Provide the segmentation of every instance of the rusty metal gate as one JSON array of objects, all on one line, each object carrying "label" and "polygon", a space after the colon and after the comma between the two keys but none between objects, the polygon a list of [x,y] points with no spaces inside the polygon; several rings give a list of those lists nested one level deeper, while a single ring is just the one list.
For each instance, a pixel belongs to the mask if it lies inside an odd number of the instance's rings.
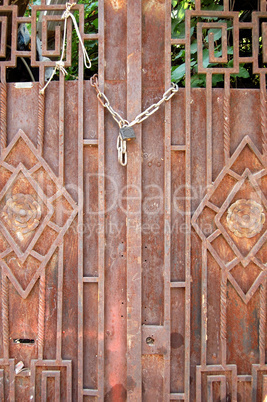
[{"label": "rusty metal gate", "polygon": [[[118,164],[116,144],[119,127],[98,101],[93,87],[83,79],[83,57],[80,46],[78,80],[66,82],[62,70],[58,82],[51,82],[43,95],[39,92],[45,82],[45,66],[54,67],[61,54],[60,30],[56,26],[54,51],[46,47],[48,22],[59,23],[65,5],[48,5],[32,6],[32,16],[19,18],[17,7],[6,0],[0,8],[1,40],[0,133],[1,155],[0,178],[1,335],[0,348],[0,393],[2,401],[175,401],[264,401],[267,396],[266,334],[266,197],[267,108],[266,83],[267,37],[267,1],[261,0],[258,11],[253,11],[251,22],[239,22],[238,12],[230,11],[228,1],[224,0],[224,11],[202,11],[200,0],[195,0],[195,10],[185,13],[185,39],[171,39],[171,0],[99,0],[99,30],[97,34],[84,34],[83,5],[78,5],[80,34],[84,42],[99,40],[99,84],[115,110],[130,121],[143,110],[155,103],[170,86],[171,44],[185,46],[186,70],[185,87],[148,119],[134,128],[136,137],[128,146],[128,163],[126,168]],[[230,20],[233,27],[233,67],[227,66],[227,43],[223,43],[222,56],[215,56],[212,34],[209,49],[210,62],[219,61],[221,67],[203,66],[202,29],[222,29],[222,41],[226,39],[227,25],[219,19]],[[197,35],[199,72],[206,75],[206,88],[192,89],[190,82],[190,36],[191,18],[199,18]],[[6,83],[6,73],[20,57],[30,57],[32,67],[39,67],[39,83]],[[240,63],[253,63],[253,73],[260,77],[260,89],[230,89],[230,74],[238,74]],[[17,50],[17,30],[20,23],[31,24],[32,46],[30,51]],[[53,61],[41,62],[36,59],[36,18],[43,11],[43,55]],[[239,31],[249,29],[253,39],[253,53],[244,60],[239,53]],[[72,22],[68,20],[65,69],[71,65]],[[212,74],[224,74],[224,88],[212,89]],[[10,22],[12,27],[11,53],[7,58],[6,47]],[[259,36],[263,46],[263,63],[259,62]],[[211,16],[219,18],[217,22],[208,22]]]}]

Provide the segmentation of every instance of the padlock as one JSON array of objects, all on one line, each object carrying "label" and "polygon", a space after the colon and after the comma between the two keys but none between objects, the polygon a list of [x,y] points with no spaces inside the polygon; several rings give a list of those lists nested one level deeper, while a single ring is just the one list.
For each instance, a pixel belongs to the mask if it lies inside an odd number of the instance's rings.
[{"label": "padlock", "polygon": [[130,126],[125,126],[120,128],[120,133],[122,140],[127,141],[131,140],[136,138],[135,133],[132,127]]}]

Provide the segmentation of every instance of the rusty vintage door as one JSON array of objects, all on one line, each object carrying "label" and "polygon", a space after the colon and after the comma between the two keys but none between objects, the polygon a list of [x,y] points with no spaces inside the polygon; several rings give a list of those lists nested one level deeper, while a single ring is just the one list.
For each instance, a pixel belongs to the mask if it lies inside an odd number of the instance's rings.
[{"label": "rusty vintage door", "polygon": [[[78,80],[66,83],[62,71],[58,82],[51,82],[42,96],[39,92],[44,84],[44,65],[54,66],[60,55],[61,40],[57,28],[55,50],[48,50],[46,30],[50,20],[59,23],[65,5],[32,6],[32,16],[19,18],[16,7],[5,0],[0,9],[1,38],[0,135],[1,155],[0,178],[0,241],[1,287],[0,396],[3,401],[168,401],[263,401],[267,396],[266,333],[266,185],[267,119],[266,68],[258,59],[260,36],[263,44],[263,61],[267,61],[267,1],[260,0],[260,10],[253,13],[251,22],[239,23],[238,12],[229,11],[228,0],[224,1],[224,12],[202,11],[200,0],[195,0],[195,10],[185,13],[185,39],[171,39],[171,0],[99,0],[99,33],[83,34],[84,14],[82,5],[76,5],[83,42],[99,40],[99,87],[108,97],[113,108],[130,121],[143,110],[157,101],[170,86],[171,45],[183,45],[186,52],[186,72],[185,87],[141,125],[134,126],[137,139],[128,144],[128,167],[118,165],[116,143],[119,127],[98,101],[89,81],[83,81],[83,59],[80,51]],[[223,22],[208,22],[212,16],[232,22],[234,66],[227,69],[227,52],[219,57],[220,67],[204,66],[202,62],[202,28],[221,28],[225,41],[227,25]],[[206,89],[192,89],[190,83],[190,27],[192,18],[198,18],[198,44],[199,72],[206,75]],[[20,57],[31,57],[31,65],[39,68],[39,83],[6,83],[6,73]],[[253,63],[253,73],[260,76],[260,89],[230,89],[230,74],[239,72],[239,63]],[[40,11],[59,11],[43,16],[43,55],[52,58],[52,62],[45,64],[36,60],[36,17]],[[32,51],[18,51],[16,41],[19,23],[31,23]],[[239,30],[251,30],[253,41],[253,54],[245,60],[239,55]],[[65,68],[71,65],[71,22],[69,20]],[[213,73],[224,74],[224,88],[212,89]],[[11,56],[6,60],[6,42],[11,21],[12,27]],[[215,61],[214,48],[212,34],[210,40],[210,61]]]}]

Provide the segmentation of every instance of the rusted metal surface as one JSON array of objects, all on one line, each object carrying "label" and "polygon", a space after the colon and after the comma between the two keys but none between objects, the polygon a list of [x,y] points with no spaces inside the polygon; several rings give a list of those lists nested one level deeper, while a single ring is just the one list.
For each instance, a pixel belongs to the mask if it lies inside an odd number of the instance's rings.
[{"label": "rusted metal surface", "polygon": [[[261,1],[261,12],[252,13],[252,23],[239,23],[237,12],[229,12],[228,1],[224,2],[225,12],[201,12],[200,1],[196,1],[195,10],[186,14],[186,35],[184,39],[171,39],[170,1],[105,0],[99,2],[99,31],[97,35],[83,35],[83,6],[75,6],[80,14],[80,28],[83,40],[99,39],[99,87],[122,116],[130,120],[151,104],[158,101],[170,86],[170,53],[172,44],[183,44],[186,49],[186,87],[142,124],[134,127],[136,138],[128,145],[128,164],[126,169],[118,164],[116,145],[118,126],[98,102],[89,81],[83,81],[83,58],[79,53],[79,80],[66,83],[61,72],[59,82],[51,82],[44,96],[38,93],[44,82],[44,64],[36,61],[34,39],[31,53],[16,51],[17,23],[31,21],[33,40],[36,34],[34,19],[39,10],[63,11],[65,6],[33,6],[32,18],[17,19],[16,6],[0,6],[1,15],[13,14],[12,56],[10,60],[1,60],[0,113],[0,228],[1,290],[0,394],[3,400],[124,401],[208,401],[223,400],[262,401],[267,395],[265,354],[266,342],[266,183],[265,172],[267,139],[266,106],[266,69],[258,63],[258,38],[260,31],[265,35],[266,1]],[[198,28],[198,50],[201,64],[202,40],[201,31],[209,15],[234,21],[234,68],[199,68],[207,77],[206,89],[192,89],[190,85],[190,19],[204,17]],[[238,73],[239,63],[246,61],[238,56],[238,31],[243,28],[253,29],[254,51],[249,60],[260,77],[260,90],[230,90],[230,73]],[[14,66],[18,56],[30,56],[32,65],[40,68],[40,82],[28,84],[6,83],[6,68]],[[224,89],[212,89],[213,73],[225,73]],[[70,65],[71,27],[69,23],[66,66]],[[60,57],[60,35],[56,35],[54,56]],[[3,18],[0,53],[4,56],[5,39]],[[16,373],[16,365],[22,361],[25,369]],[[223,53],[221,65],[226,61]],[[55,60],[46,65],[54,66]]]},{"label": "rusted metal surface", "polygon": [[[196,363],[198,354],[201,364],[197,365],[196,388],[192,388],[192,399],[205,400],[210,392],[214,392],[214,398],[217,391],[212,381],[220,383],[222,396],[225,392],[225,380],[227,385],[227,395],[233,399],[247,398],[255,384],[252,378],[256,366],[262,364],[265,336],[265,309],[264,292],[265,280],[262,263],[266,257],[261,237],[264,236],[264,228],[250,239],[245,237],[239,226],[242,222],[243,211],[240,207],[240,221],[236,222],[236,215],[231,217],[239,236],[234,235],[226,218],[236,203],[259,202],[264,207],[264,199],[261,195],[260,190],[264,184],[264,169],[264,159],[258,150],[262,148],[261,126],[257,126],[257,117],[249,121],[240,119],[243,109],[243,90],[230,91],[232,109],[231,120],[231,133],[250,132],[242,140],[223,169],[218,168],[219,161],[214,160],[213,166],[220,171],[204,199],[199,203],[197,196],[195,201],[198,206],[192,220],[194,229],[193,233],[192,264],[193,294],[192,305],[192,331],[199,335],[193,337],[192,352]],[[196,168],[200,160],[206,159],[205,152],[205,121],[205,116],[203,124],[197,128],[199,134],[198,139],[200,147],[197,152],[193,150]],[[223,149],[224,129],[216,123],[213,133],[213,141]],[[248,103],[252,104],[257,101],[257,107],[260,107],[259,91],[249,90],[246,95]],[[207,173],[203,172],[203,176],[200,181],[197,173],[193,175],[193,183],[199,188],[204,188]],[[214,103],[219,104],[223,98],[223,91],[217,90],[214,93]],[[254,225],[261,225],[262,217],[258,216],[249,226],[253,231]],[[250,184],[253,177],[257,178],[257,171],[261,171],[257,185]],[[219,111],[216,106],[218,118],[223,121],[224,110]],[[198,100],[193,98],[192,111],[196,110]],[[197,321],[197,317],[201,318],[201,327]],[[231,136],[231,149],[234,141]],[[199,243],[198,235],[201,239]]]},{"label": "rusted metal surface", "polygon": [[[2,282],[3,368],[9,360],[13,364],[23,361],[24,371],[16,375],[14,381],[4,386],[5,400],[19,400],[29,400],[31,396],[38,399],[42,393],[57,394],[60,388],[64,400],[72,400],[72,376],[77,379],[77,374],[72,372],[72,364],[77,364],[76,358],[77,330],[73,331],[77,326],[77,284],[75,288],[71,283],[77,283],[77,270],[72,268],[77,266],[77,213],[76,194],[71,195],[65,190],[68,185],[74,187],[77,183],[77,172],[74,178],[70,173],[63,187],[58,172],[61,162],[66,152],[72,150],[71,160],[77,162],[76,145],[70,134],[76,124],[70,123],[64,134],[68,140],[64,152],[56,134],[48,137],[53,146],[49,156],[58,160],[58,167],[48,164],[37,147],[38,131],[34,129],[34,119],[29,119],[28,131],[31,136],[20,129],[20,121],[25,110],[18,105],[24,102],[30,89],[15,89],[15,84],[9,84],[7,91],[13,94],[13,124],[8,131],[8,147],[1,150],[1,254]],[[66,111],[72,110],[74,122],[78,115],[66,99]],[[35,94],[40,86],[37,82],[30,90]],[[56,120],[58,111],[54,108],[50,116]],[[56,92],[55,85],[50,93],[54,99]],[[77,395],[77,384],[73,389],[73,396]],[[38,102],[32,110],[38,113]],[[55,381],[55,388],[50,386]]]},{"label": "rusted metal surface", "polygon": [[[142,199],[140,190],[142,185],[142,131],[140,125],[134,129],[137,140],[132,142],[128,148],[128,152],[130,152],[132,157],[128,160],[127,177],[127,400],[134,401],[142,399],[142,308],[142,232],[140,224],[142,220]],[[141,112],[142,104],[142,4],[133,0],[127,2],[127,31],[133,33],[127,37],[127,117],[131,120]]]},{"label": "rusted metal surface", "polygon": [[[266,157],[265,147],[266,127],[266,83],[265,79],[266,69],[259,65],[257,47],[260,19],[264,14],[254,12],[252,16],[252,22],[243,28],[252,28],[254,50],[252,57],[247,60],[253,62],[253,71],[261,76],[260,91],[230,91],[230,71],[227,67],[203,68],[201,64],[199,71],[206,73],[207,81],[205,93],[200,94],[197,101],[190,87],[189,78],[190,56],[187,52],[187,75],[186,100],[187,116],[202,116],[188,121],[188,132],[191,136],[190,146],[192,167],[191,184],[195,195],[192,201],[192,246],[192,261],[191,265],[192,285],[191,315],[192,319],[191,367],[196,365],[196,369],[187,399],[200,401],[211,400],[260,400],[266,398],[266,390],[264,384],[266,321],[266,292],[265,265],[266,259],[264,217],[260,211],[265,211],[264,181]],[[243,26],[238,20],[238,12],[229,12],[228,2],[225,2],[225,12],[213,14],[223,18],[229,18],[233,21],[234,51],[233,71],[238,71],[240,62],[238,36]],[[225,73],[224,91],[216,98],[217,90],[212,90],[212,74],[218,72]],[[186,16],[188,27],[192,16],[205,17],[210,13],[200,11],[200,2],[196,4],[196,10]],[[203,25],[198,24],[198,52],[201,56],[202,41],[201,37]],[[247,203],[255,205],[246,216]],[[184,42],[186,46],[190,45],[189,30]],[[262,7],[262,11],[266,11],[266,2]],[[252,209],[255,210],[255,218],[252,218]],[[198,102],[204,95],[206,100]],[[235,211],[238,205],[238,219]],[[251,238],[245,235],[251,232]],[[257,101],[257,110],[254,106]]]}]

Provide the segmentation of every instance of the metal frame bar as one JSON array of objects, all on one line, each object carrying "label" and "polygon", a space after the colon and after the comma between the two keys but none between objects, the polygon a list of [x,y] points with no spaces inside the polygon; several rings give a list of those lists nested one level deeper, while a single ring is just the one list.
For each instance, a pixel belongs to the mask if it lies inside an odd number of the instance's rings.
[{"label": "metal frame bar", "polygon": [[[164,184],[164,253],[164,327],[168,334],[166,341],[166,346],[167,352],[164,357],[165,371],[164,369],[163,391],[165,396],[172,399],[173,395],[170,395],[170,380],[171,350],[170,346],[171,332],[171,241],[172,241],[170,227],[171,229],[171,156],[172,147],[171,130],[171,102],[165,104],[165,136],[164,140],[165,144],[164,154],[164,172],[165,170]],[[165,27],[165,89],[167,90],[170,86],[171,58],[171,21],[169,17],[171,14],[171,0],[166,0]]]},{"label": "metal frame bar", "polygon": [[[135,383],[133,390],[128,389],[127,396],[127,400],[132,401],[142,400],[142,365],[141,361],[142,353],[141,337],[142,327],[141,325],[142,311],[142,232],[140,222],[142,222],[142,201],[139,195],[139,190],[142,185],[142,130],[140,125],[135,127],[136,140],[130,145],[129,150],[131,156],[128,161],[127,172],[127,186],[128,190],[127,197],[127,381]],[[141,112],[142,98],[142,4],[133,0],[128,0],[127,5],[127,113],[127,117],[130,121]]]},{"label": "metal frame bar", "polygon": [[[99,297],[98,301],[99,305],[98,322],[98,380],[99,400],[104,400],[104,356],[105,318],[104,311],[105,295],[104,290],[105,292],[105,140],[104,117],[104,110],[98,102],[98,183],[98,194],[99,216],[98,220],[100,229],[98,239],[98,293]],[[103,0],[99,2],[98,14],[99,12],[99,46],[98,50],[99,54],[99,85],[102,90],[104,86],[105,72],[105,64],[104,60],[105,48],[105,31],[104,27],[105,15],[104,2]]]}]

